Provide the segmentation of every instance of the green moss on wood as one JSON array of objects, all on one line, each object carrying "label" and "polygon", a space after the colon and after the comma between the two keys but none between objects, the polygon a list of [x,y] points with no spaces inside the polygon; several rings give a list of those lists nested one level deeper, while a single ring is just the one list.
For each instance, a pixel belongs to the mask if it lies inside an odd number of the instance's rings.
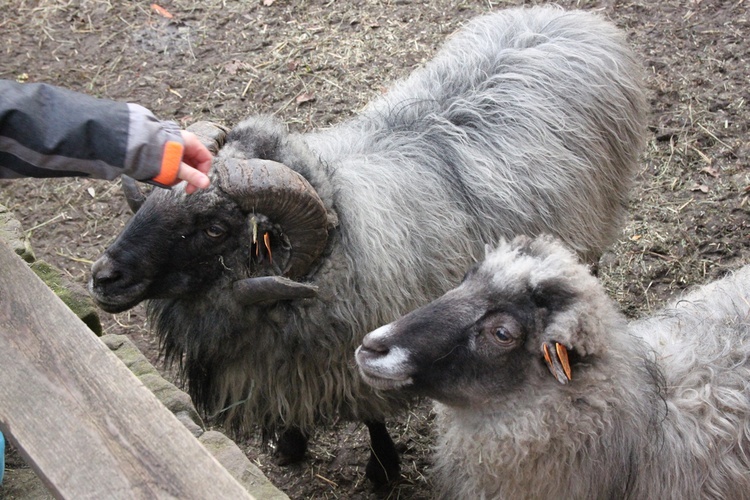
[{"label": "green moss on wood", "polygon": [[98,311],[93,301],[85,290],[66,276],[58,269],[43,261],[39,260],[32,263],[30,267],[65,304],[98,336],[102,336],[102,327]]}]

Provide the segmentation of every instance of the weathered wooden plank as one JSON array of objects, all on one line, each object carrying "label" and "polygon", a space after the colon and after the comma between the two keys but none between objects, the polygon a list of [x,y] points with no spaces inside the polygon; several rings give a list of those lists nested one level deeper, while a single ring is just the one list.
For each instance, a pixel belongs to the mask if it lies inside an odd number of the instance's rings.
[{"label": "weathered wooden plank", "polygon": [[189,432],[33,273],[4,243],[0,240],[0,428],[19,449],[53,494],[61,498],[141,498],[145,499],[164,498],[197,499],[220,498],[252,498]]}]

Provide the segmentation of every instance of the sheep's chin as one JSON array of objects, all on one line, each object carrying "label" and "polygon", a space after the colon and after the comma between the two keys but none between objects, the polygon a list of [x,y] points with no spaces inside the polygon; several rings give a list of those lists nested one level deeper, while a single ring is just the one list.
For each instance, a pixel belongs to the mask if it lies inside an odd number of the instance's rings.
[{"label": "sheep's chin", "polygon": [[360,370],[360,375],[365,382],[372,387],[379,390],[394,390],[403,388],[410,385],[414,382],[411,377],[401,379],[385,378],[369,375],[362,370]]},{"label": "sheep's chin", "polygon": [[143,301],[140,299],[134,299],[130,301],[120,302],[114,302],[110,303],[102,300],[98,297],[94,296],[94,300],[97,306],[106,312],[113,314],[119,313],[130,309],[134,307]]},{"label": "sheep's chin", "polygon": [[92,298],[98,307],[107,312],[113,314],[129,310],[144,301],[145,292],[151,282],[142,283],[129,287],[124,292],[116,293],[104,293],[90,281],[88,285],[89,294]]}]

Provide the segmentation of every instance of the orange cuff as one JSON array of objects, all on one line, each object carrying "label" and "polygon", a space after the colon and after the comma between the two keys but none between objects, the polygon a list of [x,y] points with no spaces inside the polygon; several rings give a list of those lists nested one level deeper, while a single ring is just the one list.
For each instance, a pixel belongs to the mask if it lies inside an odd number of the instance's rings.
[{"label": "orange cuff", "polygon": [[179,183],[178,174],[182,159],[184,147],[181,143],[174,141],[169,141],[165,144],[160,173],[151,180],[165,186],[172,186]]}]

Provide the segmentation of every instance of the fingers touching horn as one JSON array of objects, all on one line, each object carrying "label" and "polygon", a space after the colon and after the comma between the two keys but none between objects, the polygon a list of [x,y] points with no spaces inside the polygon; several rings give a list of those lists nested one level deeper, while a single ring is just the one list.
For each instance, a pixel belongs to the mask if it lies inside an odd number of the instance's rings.
[{"label": "fingers touching horn", "polygon": [[196,135],[204,146],[214,155],[218,154],[219,149],[224,145],[229,129],[221,125],[208,121],[199,121],[188,126],[186,130],[191,132]]},{"label": "fingers touching horn", "polygon": [[[185,129],[196,135],[204,146],[215,156],[224,144],[228,133],[228,129],[221,125],[207,121],[200,121],[190,125]],[[122,176],[122,188],[129,206],[133,213],[137,211],[146,199],[146,195],[143,194],[135,180],[126,176]]]}]

